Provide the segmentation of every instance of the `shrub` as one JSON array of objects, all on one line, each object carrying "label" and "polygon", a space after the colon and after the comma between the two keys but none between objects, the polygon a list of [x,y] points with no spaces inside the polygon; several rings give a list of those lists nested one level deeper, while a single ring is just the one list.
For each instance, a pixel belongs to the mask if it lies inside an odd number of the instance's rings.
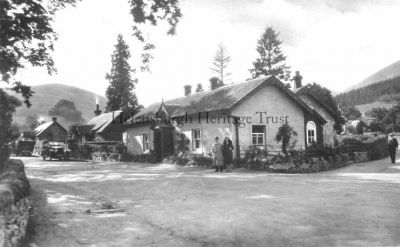
[{"label": "shrub", "polygon": [[278,142],[282,142],[282,152],[285,154],[287,154],[287,149],[291,139],[293,136],[297,136],[297,132],[294,131],[292,127],[287,124],[282,124],[284,125],[280,126],[276,135],[275,140]]},{"label": "shrub", "polygon": [[193,161],[196,162],[197,166],[202,167],[212,167],[213,165],[213,161],[211,157],[210,156],[198,155],[193,155],[192,158]]},{"label": "shrub", "polygon": [[128,162],[148,163],[157,163],[157,161],[155,157],[152,153],[148,154],[134,155],[130,153],[126,152],[125,152],[121,154],[121,161]]},{"label": "shrub", "polygon": [[386,136],[382,135],[373,136],[371,135],[356,135],[358,136],[353,136],[349,138],[348,137],[344,139],[341,149],[346,153],[361,152],[366,152],[370,160],[375,160],[383,158],[389,155],[388,151],[387,140]]},{"label": "shrub", "polygon": [[184,166],[188,164],[190,160],[188,156],[189,155],[172,155],[168,157],[167,157],[162,160],[162,163],[171,164],[179,165]]}]

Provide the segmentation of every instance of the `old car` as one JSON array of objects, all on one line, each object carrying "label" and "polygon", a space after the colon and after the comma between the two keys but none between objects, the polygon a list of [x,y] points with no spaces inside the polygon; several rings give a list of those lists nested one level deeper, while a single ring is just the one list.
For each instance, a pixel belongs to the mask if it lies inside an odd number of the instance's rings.
[{"label": "old car", "polygon": [[31,156],[34,148],[35,142],[36,141],[28,140],[18,140],[15,145],[15,149],[14,151],[17,157],[18,156]]},{"label": "old car", "polygon": [[62,160],[60,159],[69,160],[70,158],[70,150],[68,147],[68,145],[62,142],[50,142],[44,144],[41,153],[43,160],[47,160],[45,159],[48,158],[51,160],[53,159],[57,159]]}]

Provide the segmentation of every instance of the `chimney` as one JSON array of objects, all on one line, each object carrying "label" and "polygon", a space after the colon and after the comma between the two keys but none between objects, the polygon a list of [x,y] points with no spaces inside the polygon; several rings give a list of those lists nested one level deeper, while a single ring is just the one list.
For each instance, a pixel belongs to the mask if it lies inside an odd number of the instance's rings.
[{"label": "chimney", "polygon": [[52,120],[53,122],[57,122],[57,117],[52,117]]},{"label": "chimney", "polygon": [[96,99],[96,110],[94,112],[95,116],[99,116],[101,114],[101,110],[99,108],[99,102],[97,97]]},{"label": "chimney", "polygon": [[296,71],[295,74],[294,78],[293,76],[294,85],[294,89],[298,89],[302,87],[302,76],[301,76],[299,71]]},{"label": "chimney", "polygon": [[209,79],[210,83],[210,89],[213,90],[214,90],[224,85],[222,81],[217,77],[212,77]]},{"label": "chimney", "polygon": [[185,85],[184,88],[184,95],[187,96],[191,94],[191,90],[192,86],[190,85]]}]

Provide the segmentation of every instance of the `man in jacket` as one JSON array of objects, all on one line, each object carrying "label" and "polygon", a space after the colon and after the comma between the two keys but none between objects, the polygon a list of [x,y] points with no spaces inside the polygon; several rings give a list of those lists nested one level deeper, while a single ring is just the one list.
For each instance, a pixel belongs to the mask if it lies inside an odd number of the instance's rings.
[{"label": "man in jacket", "polygon": [[398,146],[398,142],[396,138],[395,138],[393,133],[392,132],[389,136],[388,148],[392,164],[395,164],[396,160],[396,153]]}]

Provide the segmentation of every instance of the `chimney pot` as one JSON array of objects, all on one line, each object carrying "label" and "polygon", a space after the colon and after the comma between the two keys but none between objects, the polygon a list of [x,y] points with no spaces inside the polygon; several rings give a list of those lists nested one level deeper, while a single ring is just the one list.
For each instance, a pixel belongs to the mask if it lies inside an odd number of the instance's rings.
[{"label": "chimney pot", "polygon": [[57,117],[52,117],[52,120],[53,122],[57,122]]},{"label": "chimney pot", "polygon": [[185,85],[184,88],[184,95],[187,96],[191,94],[191,90],[192,86],[190,85]]},{"label": "chimney pot", "polygon": [[95,115],[95,116],[99,116],[101,113],[102,112],[99,108],[99,104],[97,102],[96,105],[96,110],[94,111]]},{"label": "chimney pot", "polygon": [[294,84],[294,89],[297,89],[302,87],[302,76],[301,76],[299,71],[296,71],[295,74],[294,78],[293,76]]}]

